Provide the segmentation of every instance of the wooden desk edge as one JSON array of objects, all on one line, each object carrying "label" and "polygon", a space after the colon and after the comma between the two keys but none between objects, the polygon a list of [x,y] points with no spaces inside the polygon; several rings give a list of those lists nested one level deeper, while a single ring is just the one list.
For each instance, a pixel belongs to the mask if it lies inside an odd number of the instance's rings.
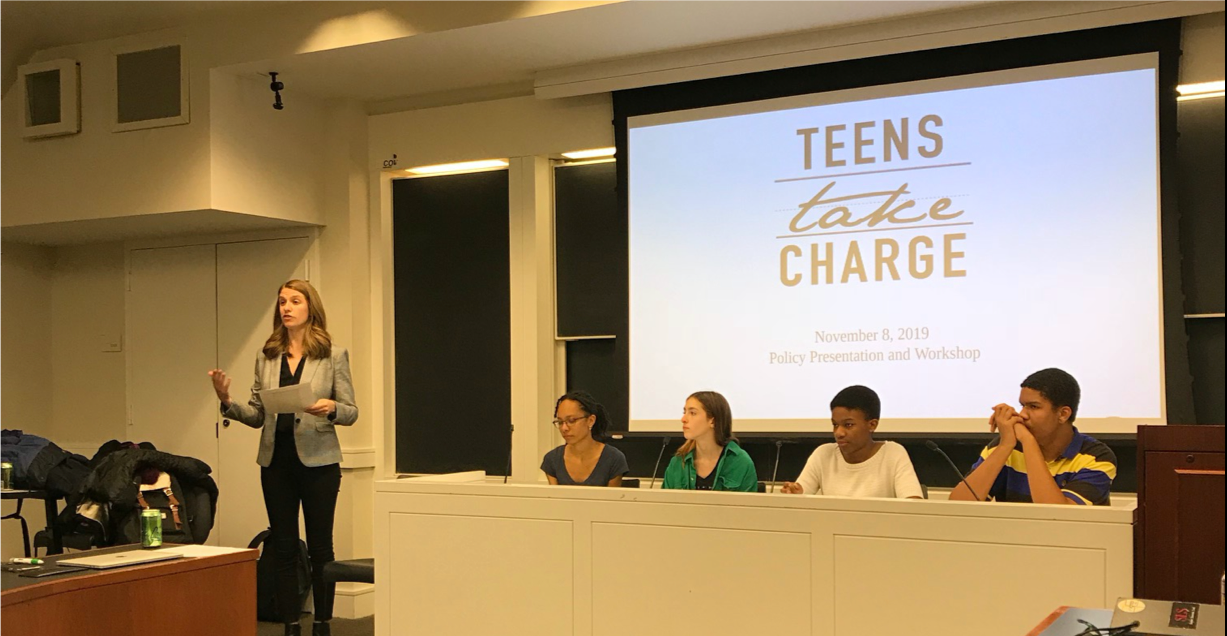
[{"label": "wooden desk edge", "polygon": [[1025,636],[1039,636],[1045,630],[1058,620],[1063,614],[1071,608],[1070,606],[1060,606]]},{"label": "wooden desk edge", "polygon": [[0,593],[0,607],[7,607],[46,597],[101,585],[120,584],[140,579],[165,576],[256,561],[260,551],[253,549],[244,549],[237,552],[219,555],[196,557],[188,557],[142,565],[99,571],[91,576],[79,576],[57,579],[53,577],[43,582],[23,586]]}]

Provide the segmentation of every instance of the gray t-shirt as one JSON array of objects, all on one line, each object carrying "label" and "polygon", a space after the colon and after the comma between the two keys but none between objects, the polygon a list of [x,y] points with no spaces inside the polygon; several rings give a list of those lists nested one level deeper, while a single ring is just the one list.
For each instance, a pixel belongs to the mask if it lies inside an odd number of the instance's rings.
[{"label": "gray t-shirt", "polygon": [[544,457],[541,468],[547,475],[554,477],[559,485],[607,486],[610,481],[629,472],[629,468],[625,456],[621,451],[609,444],[605,444],[600,457],[592,472],[582,483],[576,482],[566,470],[564,455],[565,445],[560,446],[548,452]]}]

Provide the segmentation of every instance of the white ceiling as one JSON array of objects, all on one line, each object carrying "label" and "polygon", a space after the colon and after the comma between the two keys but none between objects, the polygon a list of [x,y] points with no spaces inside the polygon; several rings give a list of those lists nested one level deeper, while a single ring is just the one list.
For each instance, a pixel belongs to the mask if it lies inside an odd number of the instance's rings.
[{"label": "white ceiling", "polygon": [[456,94],[495,87],[495,91],[529,93],[536,71],[847,25],[955,9],[985,2],[947,1],[891,2],[624,2],[436,32],[380,42],[246,63],[224,69],[230,72],[253,75],[276,69],[286,85],[286,100],[297,90],[322,98],[347,98],[375,105],[376,113],[380,102]]},{"label": "white ceiling", "polygon": [[237,16],[245,13],[283,7],[295,2],[274,0],[255,2],[209,1],[22,1],[6,0],[0,3],[0,37],[7,39],[24,35],[38,49],[111,38],[182,25],[194,21]]},{"label": "white ceiling", "polygon": [[68,1],[6,0],[0,3],[0,48],[3,58],[3,88],[7,91],[19,65],[26,63],[34,52],[47,48],[113,38],[183,25],[194,21],[236,17],[254,12],[280,9],[295,2],[276,0],[255,2],[205,1]]},{"label": "white ceiling", "polygon": [[324,98],[350,98],[369,104],[484,89],[497,95],[529,92],[536,71],[894,18],[989,3],[982,0],[854,1],[843,0],[768,2],[745,1],[551,2],[303,2],[272,0],[250,1],[70,1],[6,0],[0,3],[0,38],[3,56],[3,89],[9,88],[19,66],[37,50],[204,22],[229,20],[261,13],[272,19],[305,14],[379,13],[381,8],[390,15],[425,27],[416,35],[369,44],[252,62],[228,69],[241,74],[278,70],[287,85],[287,97],[298,90]]}]

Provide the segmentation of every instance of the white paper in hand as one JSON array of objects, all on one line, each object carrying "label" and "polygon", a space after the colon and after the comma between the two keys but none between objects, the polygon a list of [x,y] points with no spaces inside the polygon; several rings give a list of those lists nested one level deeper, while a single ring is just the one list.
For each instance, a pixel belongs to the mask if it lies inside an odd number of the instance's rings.
[{"label": "white paper in hand", "polygon": [[301,383],[295,385],[270,389],[260,390],[259,395],[266,413],[294,413],[302,411],[316,402],[309,384]]}]

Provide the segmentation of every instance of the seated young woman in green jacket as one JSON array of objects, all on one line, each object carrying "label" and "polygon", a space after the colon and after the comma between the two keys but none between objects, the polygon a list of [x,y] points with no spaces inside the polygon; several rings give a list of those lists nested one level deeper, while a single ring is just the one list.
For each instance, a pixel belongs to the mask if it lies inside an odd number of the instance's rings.
[{"label": "seated young woman in green jacket", "polygon": [[710,391],[700,391],[689,396],[685,404],[681,421],[685,442],[674,455],[665,471],[662,488],[671,489],[732,491],[756,492],[758,480],[754,463],[733,437],[731,409],[727,401],[721,394]]}]

